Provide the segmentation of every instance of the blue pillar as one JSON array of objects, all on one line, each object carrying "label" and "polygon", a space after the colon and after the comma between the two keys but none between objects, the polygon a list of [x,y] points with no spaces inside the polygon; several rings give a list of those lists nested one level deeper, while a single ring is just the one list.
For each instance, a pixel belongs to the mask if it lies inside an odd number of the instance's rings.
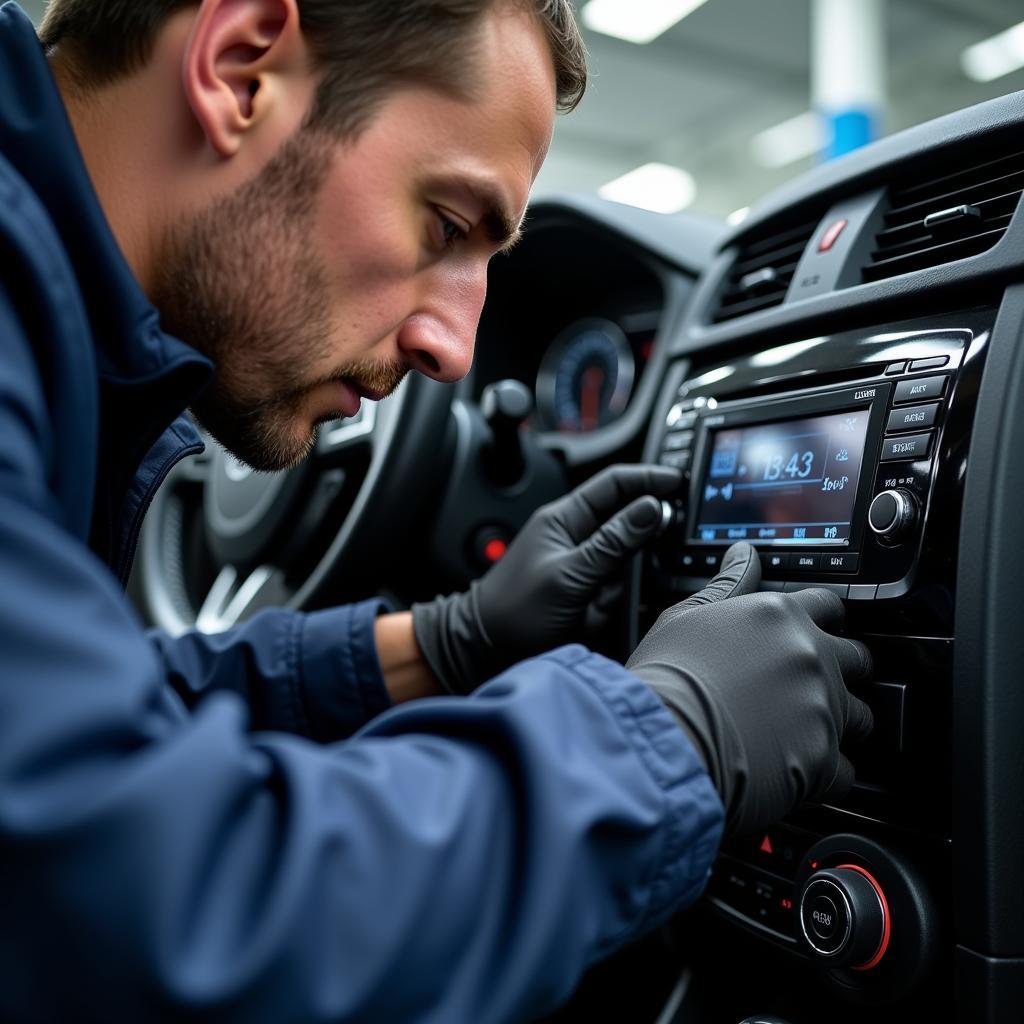
[{"label": "blue pillar", "polygon": [[885,0],[813,0],[812,17],[812,91],[814,108],[823,119],[830,142],[823,154],[823,159],[833,159],[867,144],[880,135],[885,108]]}]

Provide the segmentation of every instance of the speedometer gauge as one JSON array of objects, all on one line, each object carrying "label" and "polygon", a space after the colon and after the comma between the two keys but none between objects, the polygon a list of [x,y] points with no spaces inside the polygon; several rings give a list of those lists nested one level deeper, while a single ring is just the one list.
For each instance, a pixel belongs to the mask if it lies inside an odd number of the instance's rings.
[{"label": "speedometer gauge", "polygon": [[621,415],[629,399],[635,375],[635,363],[627,338],[619,326],[607,319],[589,318],[575,322],[558,335],[545,355],[538,374],[537,386],[538,408],[547,424],[562,432],[589,432],[609,424]]}]

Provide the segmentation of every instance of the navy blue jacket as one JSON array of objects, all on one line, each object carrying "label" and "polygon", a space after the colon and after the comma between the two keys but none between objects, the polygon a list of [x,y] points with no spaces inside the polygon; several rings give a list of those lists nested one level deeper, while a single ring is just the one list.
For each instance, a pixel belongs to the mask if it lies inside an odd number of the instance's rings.
[{"label": "navy blue jacket", "polygon": [[719,841],[723,808],[697,756],[655,694],[620,666],[575,646],[517,665],[468,698],[434,698],[390,710],[372,640],[374,603],[304,615],[275,610],[224,636],[171,639],[146,635],[123,592],[141,518],[160,480],[199,440],[180,412],[209,378],[209,363],[163,332],[116,246],[88,179],[49,69],[27,18],[10,3],[0,9],[0,907],[0,1019],[23,1021],[202,1019],[253,1021],[431,1021],[452,1024],[527,1020],[568,996],[585,967],[661,922],[700,894]]}]

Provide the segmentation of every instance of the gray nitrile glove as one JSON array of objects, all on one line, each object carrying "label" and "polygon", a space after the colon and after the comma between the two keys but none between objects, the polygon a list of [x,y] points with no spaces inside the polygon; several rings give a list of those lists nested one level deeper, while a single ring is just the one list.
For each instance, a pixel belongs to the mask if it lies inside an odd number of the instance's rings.
[{"label": "gray nitrile glove", "polygon": [[467,591],[412,606],[414,627],[418,645],[441,684],[451,692],[465,694],[506,667],[522,659],[575,640],[605,585],[617,578],[625,560],[656,534],[662,508],[654,496],[667,496],[680,488],[681,476],[675,469],[642,465],[612,466],[564,497],[535,511],[501,559]]},{"label": "gray nitrile glove", "polygon": [[653,688],[675,714],[700,753],[725,805],[727,833],[744,834],[776,821],[802,802],[841,797],[853,783],[853,767],[839,749],[842,739],[867,737],[873,725],[869,707],[848,692],[845,683],[867,680],[872,672],[870,654],[862,644],[832,634],[842,626],[845,610],[839,597],[821,588],[790,593],[754,593],[761,579],[757,556],[749,544],[731,546],[723,561],[723,570],[704,591],[663,612],[626,664],[629,669]]}]

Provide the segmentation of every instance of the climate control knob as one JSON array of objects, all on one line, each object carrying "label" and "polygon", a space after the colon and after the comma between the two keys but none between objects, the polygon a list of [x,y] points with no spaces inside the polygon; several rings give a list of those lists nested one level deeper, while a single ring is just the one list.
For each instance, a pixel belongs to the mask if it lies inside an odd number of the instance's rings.
[{"label": "climate control knob", "polygon": [[869,508],[868,519],[869,525],[882,541],[891,544],[898,544],[910,534],[918,519],[918,502],[912,493],[901,488],[884,491],[875,496]]},{"label": "climate control knob", "polygon": [[800,898],[799,919],[803,935],[816,957],[831,967],[845,967],[865,971],[877,965],[888,948],[891,926],[888,903],[879,883],[867,870],[857,865],[846,864],[838,867],[815,872],[809,879]]}]

